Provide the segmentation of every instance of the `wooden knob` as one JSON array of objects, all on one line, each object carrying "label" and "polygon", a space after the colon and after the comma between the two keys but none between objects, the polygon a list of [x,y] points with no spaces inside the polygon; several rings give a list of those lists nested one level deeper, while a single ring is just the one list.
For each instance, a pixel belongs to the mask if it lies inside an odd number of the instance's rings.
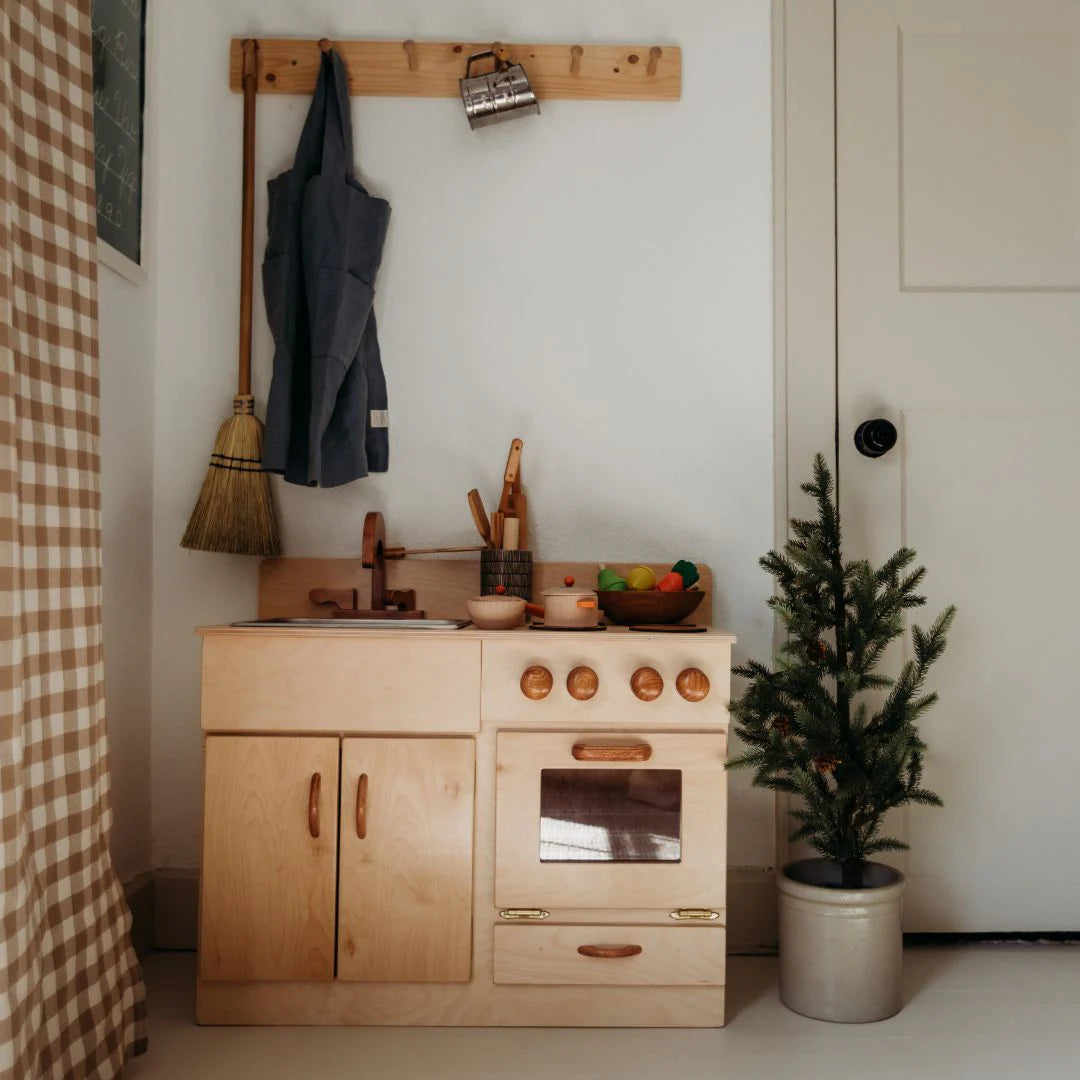
[{"label": "wooden knob", "polygon": [[566,680],[567,690],[573,698],[583,701],[591,699],[597,693],[599,682],[598,677],[594,670],[586,666],[577,666],[569,673]]},{"label": "wooden knob", "polygon": [[521,676],[520,687],[523,694],[528,698],[535,701],[541,700],[548,696],[553,686],[553,678],[551,672],[545,667],[538,665],[527,667]]},{"label": "wooden knob", "polygon": [[710,681],[704,672],[696,668],[689,668],[682,671],[676,679],[676,688],[679,694],[687,701],[696,702],[703,700],[708,694],[710,690]]},{"label": "wooden knob", "polygon": [[636,670],[633,674],[630,681],[631,688],[636,697],[643,701],[653,701],[661,695],[664,685],[663,679],[659,672],[650,667],[643,667]]}]

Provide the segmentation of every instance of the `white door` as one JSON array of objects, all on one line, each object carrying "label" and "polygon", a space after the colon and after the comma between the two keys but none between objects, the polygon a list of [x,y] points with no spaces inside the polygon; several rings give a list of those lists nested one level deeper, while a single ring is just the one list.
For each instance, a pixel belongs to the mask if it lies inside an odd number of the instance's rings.
[{"label": "white door", "polygon": [[[836,45],[839,478],[847,549],[878,561],[906,542],[929,569],[927,620],[950,601],[960,608],[947,653],[931,677],[942,701],[926,718],[927,784],[945,799],[945,809],[914,808],[897,823],[913,848],[899,863],[911,875],[904,920],[909,931],[1080,930],[1080,723],[1076,675],[1080,664],[1080,309],[1080,2],[1061,0],[836,0]],[[852,439],[859,422],[878,417],[889,419],[900,432],[896,447],[876,460],[859,454]]]}]

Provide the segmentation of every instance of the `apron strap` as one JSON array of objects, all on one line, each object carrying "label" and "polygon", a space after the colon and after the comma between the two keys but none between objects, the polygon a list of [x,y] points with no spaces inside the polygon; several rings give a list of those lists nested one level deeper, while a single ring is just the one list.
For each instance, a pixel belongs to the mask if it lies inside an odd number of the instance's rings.
[{"label": "apron strap", "polygon": [[315,174],[320,166],[326,121],[326,110],[329,93],[333,79],[327,56],[323,53],[314,95],[311,102],[297,148],[293,166],[293,171],[307,178]]},{"label": "apron strap", "polygon": [[331,49],[324,55],[321,76],[326,73],[328,85],[326,98],[325,123],[323,133],[321,173],[325,176],[337,175],[347,179],[353,179],[353,145],[351,121],[351,107],[346,67],[339,53]]}]

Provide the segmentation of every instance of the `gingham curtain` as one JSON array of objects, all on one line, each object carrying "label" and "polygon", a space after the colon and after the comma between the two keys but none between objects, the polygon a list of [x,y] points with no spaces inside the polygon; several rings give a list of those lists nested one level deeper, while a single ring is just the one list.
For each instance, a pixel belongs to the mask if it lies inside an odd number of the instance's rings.
[{"label": "gingham curtain", "polygon": [[96,268],[90,0],[0,0],[0,649],[0,821],[3,855],[0,936],[0,1077],[22,1080],[117,1077],[126,1057],[145,1046],[144,991],[129,936],[130,915],[109,857],[110,808],[103,684]]}]

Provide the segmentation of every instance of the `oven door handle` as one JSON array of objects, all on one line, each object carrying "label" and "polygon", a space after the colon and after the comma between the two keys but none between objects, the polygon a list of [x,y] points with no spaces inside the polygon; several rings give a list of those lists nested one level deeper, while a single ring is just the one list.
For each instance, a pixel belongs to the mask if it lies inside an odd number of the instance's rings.
[{"label": "oven door handle", "polygon": [[652,753],[652,747],[646,743],[624,744],[595,744],[578,742],[573,745],[572,754],[575,760],[582,761],[627,762],[644,762],[650,760]]}]

